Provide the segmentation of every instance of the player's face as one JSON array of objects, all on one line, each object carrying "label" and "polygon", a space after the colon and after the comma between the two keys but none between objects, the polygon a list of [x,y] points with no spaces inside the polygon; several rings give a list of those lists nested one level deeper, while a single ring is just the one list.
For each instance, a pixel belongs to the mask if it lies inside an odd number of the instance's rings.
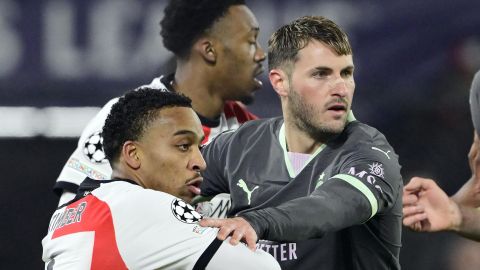
[{"label": "player's face", "polygon": [[322,141],[342,132],[346,124],[348,114],[351,108],[355,85],[353,74],[354,67],[353,62],[352,55],[338,56],[335,51],[319,41],[311,41],[306,47],[299,51],[298,56],[298,61],[295,62],[291,75],[290,85],[287,98],[289,114],[297,127],[306,132],[313,138]]},{"label": "player's face", "polygon": [[216,82],[219,84],[216,89],[224,89],[223,98],[226,100],[239,100],[248,104],[252,102],[254,92],[262,87],[261,81],[257,77],[263,72],[262,63],[265,59],[265,53],[258,42],[259,26],[256,18],[249,8],[244,5],[236,5],[230,7],[226,15],[219,21],[214,29],[214,34],[220,42],[217,48],[217,75]]},{"label": "player's face", "polygon": [[161,109],[158,118],[150,124],[146,131],[138,143],[139,151],[138,151],[141,164],[138,171],[140,175],[142,183],[144,187],[165,192],[171,194],[184,200],[190,202],[193,197],[199,193],[199,186],[202,179],[199,172],[205,169],[206,165],[199,148],[204,135],[200,121],[195,113],[191,108],[181,107],[173,107]]}]

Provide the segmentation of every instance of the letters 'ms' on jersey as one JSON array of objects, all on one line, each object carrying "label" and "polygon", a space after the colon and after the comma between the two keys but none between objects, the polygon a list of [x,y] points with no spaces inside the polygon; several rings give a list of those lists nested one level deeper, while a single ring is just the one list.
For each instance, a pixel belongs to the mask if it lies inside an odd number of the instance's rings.
[{"label": "letters 'ms' on jersey", "polygon": [[[112,107],[118,100],[118,98],[114,98],[107,103],[100,111],[89,123],[81,134],[77,147],[64,166],[60,174],[54,187],[55,192],[60,195],[64,190],[75,193],[80,183],[87,177],[94,179],[101,180],[110,179],[112,171],[110,165],[103,152],[101,133],[104,123]],[[238,128],[240,124],[249,120],[257,119],[257,117],[246,110],[245,106],[239,102],[227,101],[224,107],[224,110],[218,119],[212,120],[199,115],[205,136],[203,144],[207,144],[215,137],[222,132]],[[173,79],[174,75],[172,75],[155,78],[148,87],[156,88],[160,90],[169,91],[174,91],[170,87],[170,83]]]},{"label": "letters 'ms' on jersey", "polygon": [[208,166],[203,174],[204,180],[201,186],[202,196],[212,196],[219,193],[230,193],[232,200],[231,215],[235,214],[245,217],[263,238],[286,242],[260,241],[257,247],[271,253],[284,269],[399,269],[399,254],[401,243],[401,219],[402,215],[401,192],[403,183],[397,156],[382,134],[375,129],[352,119],[341,134],[318,149],[297,175],[288,157],[283,118],[251,121],[242,125],[237,131],[221,134],[202,150]]}]

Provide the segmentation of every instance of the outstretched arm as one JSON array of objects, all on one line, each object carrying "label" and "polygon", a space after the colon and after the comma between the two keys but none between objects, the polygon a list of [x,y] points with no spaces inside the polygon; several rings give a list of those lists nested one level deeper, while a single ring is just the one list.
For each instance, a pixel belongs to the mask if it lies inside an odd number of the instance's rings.
[{"label": "outstretched arm", "polygon": [[459,226],[461,220],[460,211],[457,204],[447,196],[433,180],[419,177],[415,177],[404,187],[403,198],[403,224],[408,227],[416,231],[425,231],[432,232],[446,230],[452,230]]},{"label": "outstretched arm", "polygon": [[480,241],[480,210],[469,206],[460,205],[446,195],[433,180],[418,177],[414,177],[404,189],[403,202],[404,225],[416,231],[431,232],[451,230],[463,236],[475,240]]},{"label": "outstretched arm", "polygon": [[480,207],[480,153],[479,149],[480,145],[480,140],[477,133],[475,131],[474,136],[474,140],[470,149],[468,156],[469,164],[472,174],[471,178],[466,182],[452,198],[456,203],[463,206],[476,207]]}]

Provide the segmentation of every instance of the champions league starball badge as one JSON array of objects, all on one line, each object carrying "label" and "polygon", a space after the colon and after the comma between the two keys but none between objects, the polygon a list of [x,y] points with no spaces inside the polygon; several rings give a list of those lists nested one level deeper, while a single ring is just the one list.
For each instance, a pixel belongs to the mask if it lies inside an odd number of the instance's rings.
[{"label": "champions league starball badge", "polygon": [[197,223],[202,217],[193,207],[182,200],[177,198],[172,201],[171,207],[173,215],[179,220],[184,223],[192,224],[193,223]]},{"label": "champions league starball badge", "polygon": [[93,163],[104,163],[108,162],[108,161],[103,150],[103,137],[101,136],[101,132],[97,132],[93,134],[85,141],[84,146],[83,152],[89,161]]}]

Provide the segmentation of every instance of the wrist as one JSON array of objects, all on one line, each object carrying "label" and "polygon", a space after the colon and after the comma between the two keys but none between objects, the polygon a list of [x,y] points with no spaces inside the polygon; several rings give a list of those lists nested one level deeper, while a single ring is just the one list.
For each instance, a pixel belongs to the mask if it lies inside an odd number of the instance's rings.
[{"label": "wrist", "polygon": [[451,199],[450,201],[449,208],[450,224],[449,229],[453,231],[458,232],[462,229],[461,228],[463,221],[463,216],[461,208],[461,206]]}]

